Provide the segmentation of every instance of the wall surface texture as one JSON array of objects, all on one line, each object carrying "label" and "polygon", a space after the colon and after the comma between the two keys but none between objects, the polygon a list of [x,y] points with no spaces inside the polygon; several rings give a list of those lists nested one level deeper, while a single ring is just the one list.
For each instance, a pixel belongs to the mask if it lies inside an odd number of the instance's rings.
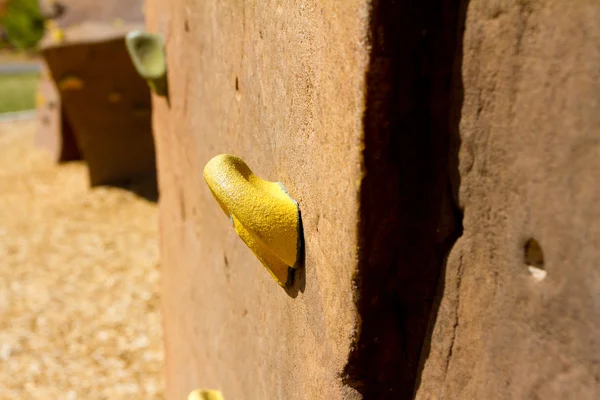
[{"label": "wall surface texture", "polygon": [[[468,7],[464,37],[462,68],[464,99],[460,126],[459,203],[464,213],[464,233],[451,251],[440,289],[441,300],[425,364],[417,399],[600,399],[600,223],[600,7],[597,1],[519,1],[511,2],[472,0]],[[529,275],[524,247],[530,238],[541,245],[547,277],[538,283]]]},{"label": "wall surface texture", "polygon": [[[148,30],[165,35],[170,99],[153,96],[153,122],[159,171],[162,268],[168,399],[182,399],[194,388],[221,388],[226,399],[567,399],[597,399],[600,382],[600,281],[597,249],[600,244],[600,7],[595,1],[432,1],[324,0],[318,1],[148,0],[146,7]],[[262,178],[283,183],[301,206],[305,240],[305,264],[291,289],[282,290],[239,238],[207,188],[202,173],[205,164],[220,152],[238,155]],[[544,260],[532,260],[523,250],[531,238],[541,245]],[[527,268],[533,264],[547,273],[546,279],[537,282]]]},{"label": "wall surface texture", "polygon": [[[346,363],[356,323],[352,278],[357,262],[357,195],[361,177],[360,158],[364,90],[366,5],[361,1],[312,1],[300,5],[295,1],[150,1],[146,10],[150,29],[166,36],[170,105],[163,98],[154,98],[154,124],[158,154],[162,240],[165,332],[169,399],[183,399],[194,387],[222,388],[227,399],[338,399],[351,397],[351,389],[341,384],[340,374]],[[282,182],[301,206],[306,243],[305,269],[288,292],[279,287],[236,234],[203,180],[203,167],[215,154],[228,153],[241,157],[260,178]]]}]

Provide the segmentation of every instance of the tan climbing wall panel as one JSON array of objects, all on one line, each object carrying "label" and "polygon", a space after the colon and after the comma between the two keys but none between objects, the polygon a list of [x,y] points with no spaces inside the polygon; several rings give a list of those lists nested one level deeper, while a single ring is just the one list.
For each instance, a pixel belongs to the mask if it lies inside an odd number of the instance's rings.
[{"label": "tan climbing wall panel", "polygon": [[89,168],[91,185],[122,183],[138,177],[154,173],[155,169],[154,145],[151,132],[151,106],[149,90],[144,80],[138,76],[127,53],[123,37],[48,47],[43,49],[42,53],[60,93],[61,102],[71,126],[79,149]]},{"label": "tan climbing wall panel", "polygon": [[[598,252],[600,241],[600,115],[600,4],[594,1],[498,2],[473,0],[468,4],[462,64],[464,99],[460,129],[460,179],[459,202],[464,212],[464,233],[452,250],[441,290],[443,295],[416,399],[566,399],[591,400],[600,398],[600,282]],[[543,252],[543,266],[525,250],[529,239],[537,240]],[[528,269],[532,263],[545,269],[547,276],[540,282]]]},{"label": "tan climbing wall panel", "polygon": [[[155,132],[161,196],[160,213],[163,268],[163,303],[167,365],[168,397],[179,400],[194,388],[221,388],[226,399],[337,399],[353,397],[352,390],[343,386],[339,377],[346,363],[356,320],[351,280],[357,264],[357,196],[361,175],[360,162],[366,52],[365,40],[367,8],[363,1],[256,2],[252,1],[150,1],[146,13],[150,30],[165,35],[170,93],[170,104],[163,98],[153,98]],[[260,178],[282,182],[301,206],[306,244],[306,269],[287,292],[277,285],[238,236],[213,198],[202,176],[203,166],[218,153],[231,153],[242,158]]]},{"label": "tan climbing wall panel", "polygon": [[[161,199],[160,217],[163,265],[163,303],[169,398],[179,399],[195,388],[222,389],[227,399],[335,399],[360,397],[349,385],[369,398],[403,400],[417,399],[598,399],[600,311],[598,307],[599,182],[600,83],[599,6],[591,0],[534,2],[462,1],[369,2],[365,1],[282,2],[150,0],[146,12],[150,30],[165,35],[171,100],[153,97]],[[201,174],[204,166],[214,155],[227,152],[243,158],[259,178],[282,181],[301,206],[306,244],[306,267],[294,287],[286,292],[276,284],[240,239],[211,195]]]}]

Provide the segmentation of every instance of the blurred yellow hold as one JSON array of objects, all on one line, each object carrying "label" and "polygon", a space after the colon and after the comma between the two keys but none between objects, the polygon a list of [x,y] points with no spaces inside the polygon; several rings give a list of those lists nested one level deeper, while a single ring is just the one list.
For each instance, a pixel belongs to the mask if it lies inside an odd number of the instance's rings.
[{"label": "blurred yellow hold", "polygon": [[223,397],[221,392],[217,390],[193,390],[188,396],[187,400],[224,400],[224,397]]},{"label": "blurred yellow hold", "polygon": [[64,31],[58,27],[58,25],[52,20],[46,20],[45,23],[46,29],[49,33],[52,42],[57,44],[63,42],[65,38]]},{"label": "blurred yellow hold", "polygon": [[58,82],[58,86],[61,91],[78,90],[82,89],[84,86],[84,82],[79,78],[75,76],[69,76],[62,79]]},{"label": "blurred yellow hold", "polygon": [[121,101],[122,97],[122,96],[120,93],[116,92],[110,92],[108,96],[108,101],[111,103],[117,103]]},{"label": "blurred yellow hold", "polygon": [[293,271],[300,263],[302,244],[302,236],[299,206],[280,182],[270,182],[258,178],[240,158],[227,154],[221,154],[210,160],[204,168],[204,177],[213,195],[223,211],[229,216],[237,233],[281,287],[292,285]]},{"label": "blurred yellow hold", "polygon": [[39,107],[37,108],[43,107],[46,103],[46,99],[42,92],[38,91],[37,93],[36,91],[36,107]]}]

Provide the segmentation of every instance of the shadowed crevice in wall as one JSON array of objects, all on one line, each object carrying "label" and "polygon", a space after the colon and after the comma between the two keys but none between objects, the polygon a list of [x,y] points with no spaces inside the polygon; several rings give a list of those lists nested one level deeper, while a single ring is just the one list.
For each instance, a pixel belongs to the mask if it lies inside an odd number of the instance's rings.
[{"label": "shadowed crevice in wall", "polygon": [[114,187],[129,191],[146,200],[154,203],[158,203],[159,197],[159,193],[157,175],[157,171],[149,171],[149,172],[135,176],[130,179],[105,185],[107,186]]},{"label": "shadowed crevice in wall", "polygon": [[429,322],[434,313],[436,292],[447,254],[462,231],[462,215],[455,203],[458,174],[457,152],[459,145],[458,126],[463,95],[460,74],[461,47],[466,5],[465,1],[381,1],[372,2],[370,26],[371,53],[367,79],[363,164],[365,173],[360,194],[359,247],[359,264],[356,276],[356,304],[362,320],[343,375],[344,383],[356,389],[367,399],[412,399],[418,378],[422,348],[427,339]]},{"label": "shadowed crevice in wall", "polygon": [[77,161],[82,159],[81,152],[77,144],[72,127],[64,109],[64,107],[61,107],[62,135],[62,144],[61,153],[59,156],[59,161],[62,162]]}]

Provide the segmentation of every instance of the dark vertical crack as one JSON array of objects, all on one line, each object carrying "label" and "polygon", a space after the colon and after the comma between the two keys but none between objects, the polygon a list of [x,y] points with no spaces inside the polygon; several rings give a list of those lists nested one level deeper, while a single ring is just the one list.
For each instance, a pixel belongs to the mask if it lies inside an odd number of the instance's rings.
[{"label": "dark vertical crack", "polygon": [[409,1],[373,0],[370,21],[371,51],[367,79],[363,164],[365,173],[360,192],[359,248],[359,263],[356,279],[356,304],[361,317],[361,325],[343,375],[344,382],[361,393],[365,399],[411,399],[418,383],[422,350],[430,338],[429,322],[437,311],[438,282],[443,273],[448,252],[462,232],[462,215],[455,203],[459,177],[457,155],[459,145],[458,124],[463,95],[460,74],[460,62],[466,0],[434,1],[417,0]]},{"label": "dark vertical crack", "polygon": [[60,116],[61,120],[61,138],[62,144],[61,149],[61,153],[59,157],[59,161],[64,162],[81,160],[82,158],[81,152],[76,140],[72,127],[65,110],[63,106],[61,106]]}]

